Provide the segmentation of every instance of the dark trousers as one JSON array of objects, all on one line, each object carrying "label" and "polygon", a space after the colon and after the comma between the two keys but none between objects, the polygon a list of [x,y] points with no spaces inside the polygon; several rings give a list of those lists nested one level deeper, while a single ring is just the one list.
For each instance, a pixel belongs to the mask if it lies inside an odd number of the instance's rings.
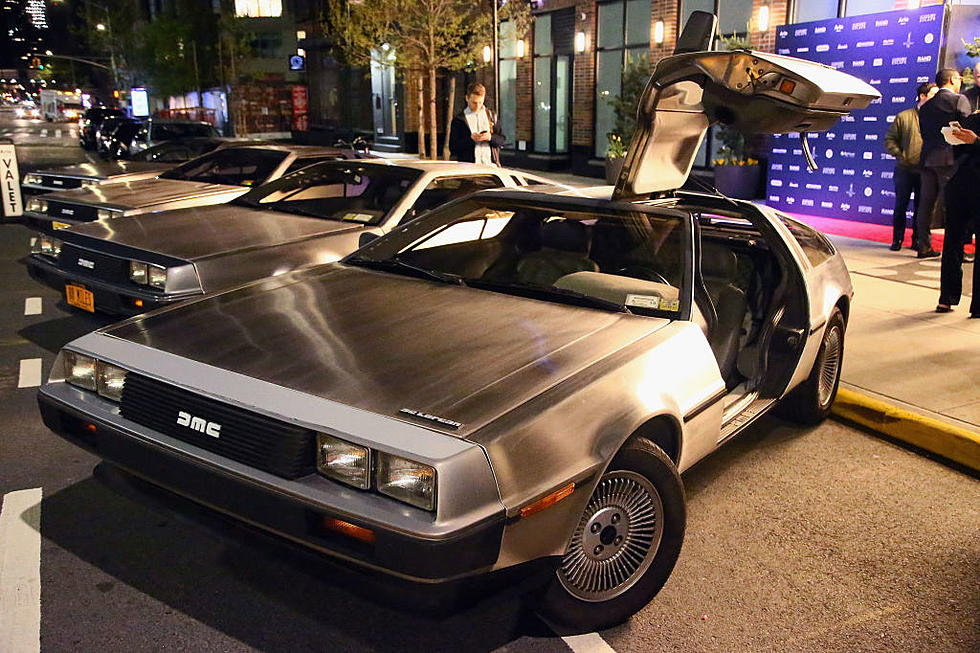
[{"label": "dark trousers", "polygon": [[918,170],[902,166],[895,166],[893,177],[896,195],[893,219],[893,243],[900,245],[904,239],[907,222],[907,212],[911,197],[914,193],[913,223],[912,232],[912,245],[918,247],[917,238],[918,230],[916,222],[916,214],[920,203],[921,187],[920,175]]},{"label": "dark trousers", "polygon": [[[941,283],[939,303],[951,306],[958,304],[961,297],[962,285],[963,242],[965,233],[980,215],[980,204],[976,200],[977,185],[978,181],[969,169],[963,169],[952,178],[946,187],[945,193],[946,207],[946,219],[944,245],[941,264]],[[980,316],[980,297],[977,293],[980,288],[980,265],[973,263],[973,296],[970,309],[971,314]]]},{"label": "dark trousers", "polygon": [[[954,167],[950,166],[930,167],[926,166],[920,169],[921,187],[921,197],[918,201],[916,213],[917,236],[916,247],[919,251],[926,251],[932,249],[931,236],[931,218],[936,201],[943,201],[943,191],[952,174]],[[952,242],[947,239],[947,243]]]}]

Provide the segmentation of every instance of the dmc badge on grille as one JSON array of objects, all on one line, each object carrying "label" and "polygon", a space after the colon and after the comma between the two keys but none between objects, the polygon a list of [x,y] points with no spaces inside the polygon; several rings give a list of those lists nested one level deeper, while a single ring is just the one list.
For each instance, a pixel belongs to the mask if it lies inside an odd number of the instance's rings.
[{"label": "dmc badge on grille", "polygon": [[215,438],[220,438],[220,433],[221,425],[215,422],[211,422],[183,411],[178,411],[177,424],[188,427],[194,430]]}]

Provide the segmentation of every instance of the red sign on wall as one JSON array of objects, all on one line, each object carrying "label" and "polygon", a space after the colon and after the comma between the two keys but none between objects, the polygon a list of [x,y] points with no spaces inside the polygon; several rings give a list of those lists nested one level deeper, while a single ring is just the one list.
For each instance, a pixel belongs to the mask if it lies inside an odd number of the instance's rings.
[{"label": "red sign on wall", "polygon": [[292,86],[293,129],[297,131],[304,131],[308,130],[308,92],[306,86],[298,85]]}]

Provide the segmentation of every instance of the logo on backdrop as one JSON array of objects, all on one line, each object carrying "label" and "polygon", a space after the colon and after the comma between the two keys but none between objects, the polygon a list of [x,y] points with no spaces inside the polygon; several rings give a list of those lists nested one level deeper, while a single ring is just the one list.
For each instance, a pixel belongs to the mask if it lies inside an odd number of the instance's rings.
[{"label": "logo on backdrop", "polygon": [[[883,97],[867,108],[843,119],[830,132],[810,135],[811,146],[823,138],[834,147],[813,148],[819,169],[811,174],[798,154],[797,134],[773,135],[769,161],[770,192],[769,201],[773,207],[825,216],[890,224],[894,203],[893,171],[895,159],[883,153],[884,136],[897,113],[913,106],[916,85],[933,78],[942,40],[943,5],[922,8],[780,26],[777,31],[776,51],[816,61],[851,74],[875,86]],[[860,180],[858,188],[849,182],[842,189],[849,201],[834,203],[828,193],[835,192],[841,176]],[[835,167],[841,165],[862,166],[857,169]]]}]

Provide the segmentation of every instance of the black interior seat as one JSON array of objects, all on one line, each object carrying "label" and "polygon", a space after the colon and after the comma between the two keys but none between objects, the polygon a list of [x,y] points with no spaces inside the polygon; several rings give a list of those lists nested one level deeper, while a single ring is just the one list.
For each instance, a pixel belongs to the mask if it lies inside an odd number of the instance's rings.
[{"label": "black interior seat", "polygon": [[586,271],[598,271],[599,267],[588,255],[591,244],[591,235],[588,226],[578,221],[559,219],[545,222],[541,228],[541,249],[527,254],[518,262],[516,271],[518,279],[523,282],[543,286],[550,286],[561,277],[575,272]]},{"label": "black interior seat", "polygon": [[745,291],[736,285],[738,274],[738,261],[735,253],[722,245],[706,242],[702,242],[700,274],[707,294],[706,300],[711,302],[711,306],[705,311],[713,313],[715,319],[709,321],[708,340],[719,366],[722,376],[729,390],[737,384],[739,375],[736,364],[744,321],[748,305]]}]

